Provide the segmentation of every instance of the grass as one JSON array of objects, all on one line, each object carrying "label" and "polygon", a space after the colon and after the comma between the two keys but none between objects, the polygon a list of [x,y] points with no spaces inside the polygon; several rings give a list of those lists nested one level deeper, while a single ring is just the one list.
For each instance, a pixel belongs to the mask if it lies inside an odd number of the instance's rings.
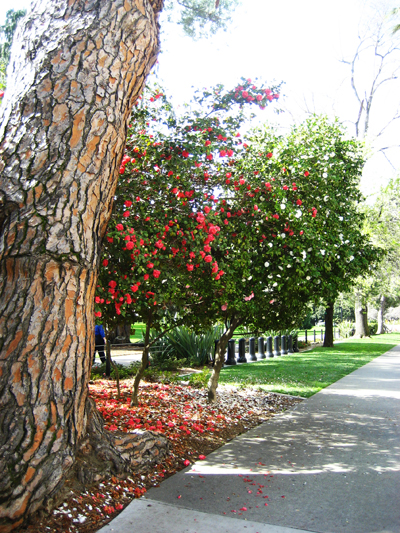
[{"label": "grass", "polygon": [[400,343],[400,333],[391,333],[364,339],[349,339],[336,344],[333,348],[325,348],[319,347],[299,354],[289,355],[223,368],[221,372],[219,382],[239,386],[255,386],[269,392],[275,392],[304,397],[309,397],[376,358]]},{"label": "grass", "polygon": [[130,338],[131,342],[136,343],[134,342],[142,341],[143,339],[142,332],[144,336],[146,325],[143,323],[135,323],[133,327],[135,330],[135,334],[130,336]]}]

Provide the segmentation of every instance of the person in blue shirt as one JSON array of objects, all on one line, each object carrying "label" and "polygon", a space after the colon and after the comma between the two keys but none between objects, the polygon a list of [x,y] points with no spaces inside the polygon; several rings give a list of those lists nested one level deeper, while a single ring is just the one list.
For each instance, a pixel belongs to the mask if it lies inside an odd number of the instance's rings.
[{"label": "person in blue shirt", "polygon": [[93,364],[95,363],[96,351],[98,352],[100,359],[102,364],[106,362],[105,351],[104,353],[105,341],[105,334],[104,329],[102,325],[96,325],[95,328],[95,350],[93,360]]}]

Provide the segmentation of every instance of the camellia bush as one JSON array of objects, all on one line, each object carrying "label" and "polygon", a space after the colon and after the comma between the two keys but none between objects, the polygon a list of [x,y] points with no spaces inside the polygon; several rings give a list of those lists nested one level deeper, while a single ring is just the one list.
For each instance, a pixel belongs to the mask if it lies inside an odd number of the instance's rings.
[{"label": "camellia bush", "polygon": [[284,329],[292,327],[305,311],[305,303],[322,295],[331,298],[356,274],[367,268],[371,258],[370,247],[363,242],[356,205],[360,198],[356,184],[363,162],[360,146],[354,141],[346,141],[339,124],[315,117],[283,138],[267,128],[250,133],[243,143],[239,129],[248,116],[247,110],[256,104],[261,108],[278,97],[277,88],[260,89],[248,79],[233,90],[226,92],[222,86],[195,96],[194,107],[178,117],[160,90],[149,90],[133,115],[125,154],[121,167],[112,220],[105,240],[101,270],[96,298],[96,316],[107,323],[140,317],[146,322],[145,346],[141,368],[136,379],[132,401],[137,403],[137,388],[147,360],[151,327],[162,333],[183,323],[201,331],[217,321],[227,324],[218,344],[215,363],[209,386],[209,399],[213,402],[227,344],[236,328],[243,325],[257,329]]}]

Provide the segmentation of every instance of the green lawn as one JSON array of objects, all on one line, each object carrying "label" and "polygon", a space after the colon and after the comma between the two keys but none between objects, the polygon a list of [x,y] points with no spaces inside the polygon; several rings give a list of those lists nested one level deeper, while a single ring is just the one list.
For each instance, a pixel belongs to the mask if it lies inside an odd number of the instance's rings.
[{"label": "green lawn", "polygon": [[145,327],[146,327],[144,323],[135,323],[133,327],[135,330],[135,334],[130,336],[130,338],[131,342],[136,343],[134,342],[142,341],[143,338],[142,333],[143,331],[143,335],[145,331]]},{"label": "green lawn", "polygon": [[219,383],[238,385],[253,385],[268,391],[300,396],[309,397],[384,353],[400,343],[400,333],[391,333],[364,339],[350,339],[339,342],[332,348],[325,348],[319,347],[305,352],[262,360],[258,362],[237,365],[223,368],[220,375]]}]

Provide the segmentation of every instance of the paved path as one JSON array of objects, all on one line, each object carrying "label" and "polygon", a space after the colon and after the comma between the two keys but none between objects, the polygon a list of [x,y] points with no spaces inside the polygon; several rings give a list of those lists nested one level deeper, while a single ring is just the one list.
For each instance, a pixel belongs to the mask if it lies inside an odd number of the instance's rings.
[{"label": "paved path", "polygon": [[117,518],[101,529],[101,533],[182,533],[236,532],[286,533],[299,531],[329,533],[400,533],[400,345],[393,349],[300,404],[295,410],[279,416],[240,436],[211,454],[207,458],[167,479],[158,488],[149,490],[146,497],[132,502]]}]

